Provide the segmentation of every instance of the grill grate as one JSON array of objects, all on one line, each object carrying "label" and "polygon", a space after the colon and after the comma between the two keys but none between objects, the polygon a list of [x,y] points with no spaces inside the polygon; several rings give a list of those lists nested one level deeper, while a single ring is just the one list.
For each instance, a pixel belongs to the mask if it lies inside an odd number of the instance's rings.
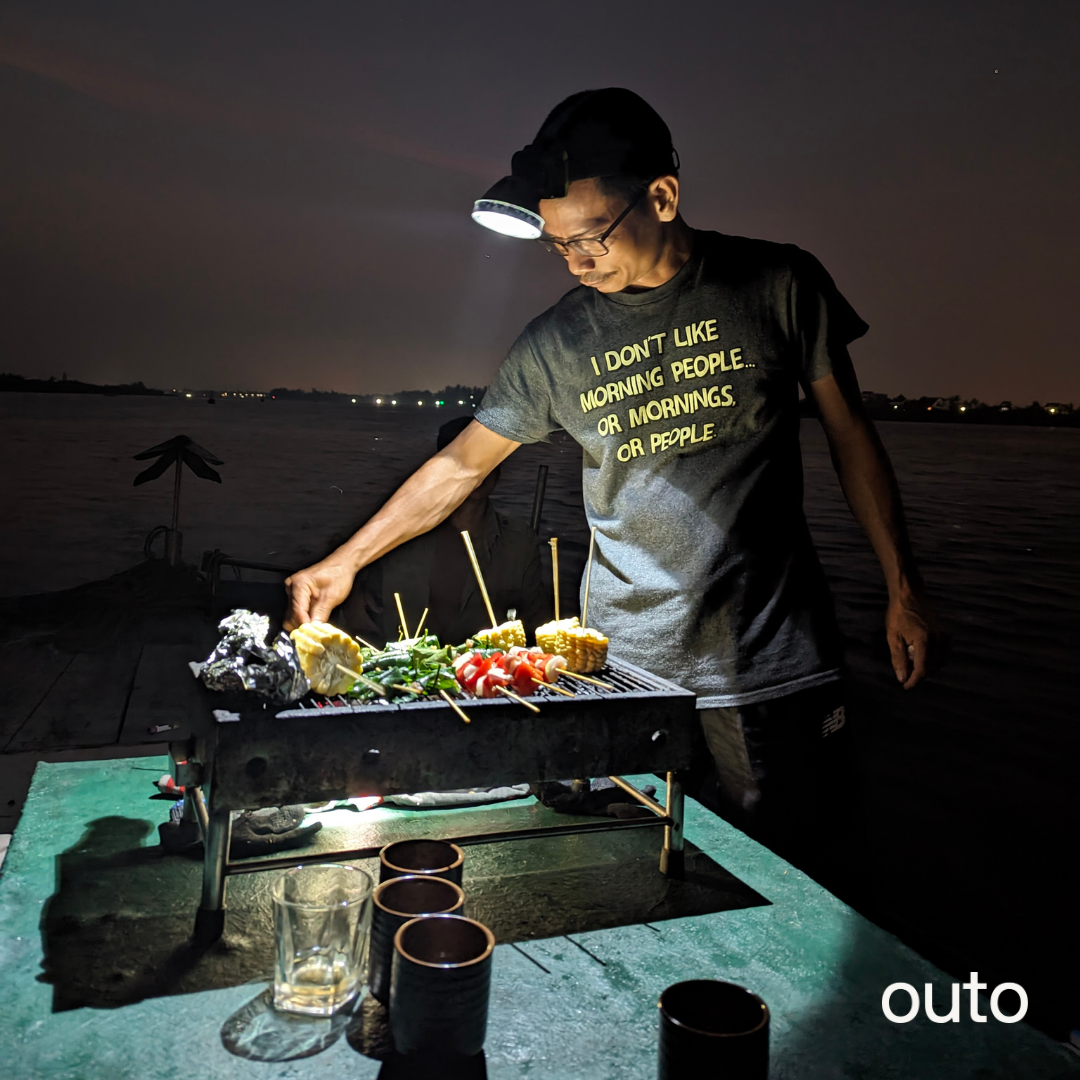
[{"label": "grill grate", "polygon": [[[538,686],[533,694],[521,695],[530,701],[571,705],[574,700],[583,701],[608,700],[624,694],[669,696],[677,687],[625,661],[610,656],[603,670],[590,674],[590,678],[609,683],[615,689],[609,690],[590,683],[568,678],[558,684],[576,695],[572,700],[544,686]],[[430,708],[434,706],[449,708],[438,695],[428,695],[407,701],[391,702],[384,699],[362,702],[339,695],[331,697],[310,693],[288,707],[288,713],[345,710],[352,714],[390,709],[417,707]],[[458,704],[471,707],[488,701],[501,702],[500,698],[484,699],[463,695],[454,699]]]}]

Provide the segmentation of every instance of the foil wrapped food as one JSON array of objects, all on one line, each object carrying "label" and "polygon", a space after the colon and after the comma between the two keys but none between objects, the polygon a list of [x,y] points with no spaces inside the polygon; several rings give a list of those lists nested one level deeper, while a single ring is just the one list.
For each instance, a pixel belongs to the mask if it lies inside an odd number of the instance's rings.
[{"label": "foil wrapped food", "polygon": [[236,609],[220,622],[221,640],[199,670],[198,676],[209,689],[225,691],[245,690],[254,692],[278,703],[287,703],[297,700],[311,688],[302,670],[293,644],[283,631],[267,644],[269,617],[244,609]]}]

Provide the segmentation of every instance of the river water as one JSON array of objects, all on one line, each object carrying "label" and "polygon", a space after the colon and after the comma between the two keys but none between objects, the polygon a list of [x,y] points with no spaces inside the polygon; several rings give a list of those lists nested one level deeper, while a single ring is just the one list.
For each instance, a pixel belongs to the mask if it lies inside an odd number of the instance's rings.
[{"label": "river water", "polygon": [[[852,675],[853,709],[872,838],[866,873],[879,881],[880,918],[939,963],[964,976],[970,970],[1030,987],[1033,1016],[1062,1012],[1072,984],[1074,907],[1066,886],[1075,856],[1078,660],[1080,656],[1080,430],[881,423],[880,429],[898,474],[915,548],[937,610],[953,634],[951,661],[937,677],[910,694],[899,690],[889,669],[882,630],[884,591],[873,554],[842,500],[818,424],[803,424],[807,515],[835,595]],[[133,489],[134,454],[181,432],[224,459],[222,486],[184,475],[180,523],[188,562],[208,548],[292,567],[308,564],[363,521],[432,450],[438,425],[461,411],[229,400],[210,407],[198,400],[0,394],[0,475],[4,523],[0,538],[0,596],[63,589],[122,570],[141,558],[145,533],[170,519],[172,476]],[[550,468],[541,536],[559,535],[564,605],[572,606],[588,540],[580,500],[580,454],[573,442],[523,448],[508,461],[495,499],[508,512],[529,517],[539,464]]]}]

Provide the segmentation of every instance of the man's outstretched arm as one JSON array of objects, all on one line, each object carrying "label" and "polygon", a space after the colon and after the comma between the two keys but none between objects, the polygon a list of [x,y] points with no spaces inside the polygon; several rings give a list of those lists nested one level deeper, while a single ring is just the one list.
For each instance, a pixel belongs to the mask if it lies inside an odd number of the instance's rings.
[{"label": "man's outstretched arm", "polygon": [[845,353],[830,375],[811,383],[809,388],[818,410],[845,498],[853,514],[867,534],[882,567],[889,594],[886,629],[893,669],[905,690],[914,687],[934,665],[939,644],[935,622],[926,599],[923,584],[911,552],[898,486],[888,455],[864,407],[852,364]]},{"label": "man's outstretched arm", "polygon": [[492,470],[521,445],[494,433],[474,420],[456,439],[419,468],[372,518],[344,544],[320,562],[289,577],[285,582],[290,604],[284,628],[290,630],[305,622],[327,619],[332,611],[349,596],[357,572],[395,547],[435,527],[451,514]]}]

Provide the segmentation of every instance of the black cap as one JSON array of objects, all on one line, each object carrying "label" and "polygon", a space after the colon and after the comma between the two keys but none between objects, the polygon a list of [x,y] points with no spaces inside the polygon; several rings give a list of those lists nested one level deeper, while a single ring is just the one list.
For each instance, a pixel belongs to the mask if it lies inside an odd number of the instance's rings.
[{"label": "black cap", "polygon": [[668,127],[656,111],[636,93],[623,88],[607,88],[578,92],[557,105],[544,121],[532,143],[513,155],[511,175],[497,182],[474,207],[474,219],[488,227],[509,232],[491,221],[515,220],[513,235],[540,235],[544,223],[539,215],[539,200],[566,197],[570,184],[577,180],[608,176],[628,176],[648,180],[678,171],[679,162]]},{"label": "black cap", "polygon": [[678,160],[667,125],[655,110],[637,94],[623,87],[581,91],[564,100],[548,115],[531,144],[516,153],[512,160],[512,175],[530,181],[537,187],[540,199],[565,197],[569,184],[576,180],[606,176],[632,176],[650,180],[657,176],[678,171]]}]

